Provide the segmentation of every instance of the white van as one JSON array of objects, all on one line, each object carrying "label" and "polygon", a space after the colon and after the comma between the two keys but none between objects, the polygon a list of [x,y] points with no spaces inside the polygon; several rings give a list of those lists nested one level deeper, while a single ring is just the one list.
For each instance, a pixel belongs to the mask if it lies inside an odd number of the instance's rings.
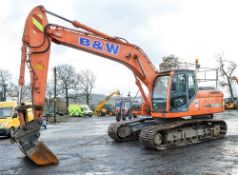
[{"label": "white van", "polygon": [[93,113],[93,112],[88,105],[82,104],[84,105],[80,105],[84,112],[84,115],[87,116],[92,117]]}]

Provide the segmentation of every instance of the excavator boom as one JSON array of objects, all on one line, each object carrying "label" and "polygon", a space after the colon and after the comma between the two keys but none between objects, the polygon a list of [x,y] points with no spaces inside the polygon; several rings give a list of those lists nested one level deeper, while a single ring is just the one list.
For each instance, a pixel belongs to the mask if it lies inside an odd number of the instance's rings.
[{"label": "excavator boom", "polygon": [[[157,71],[144,52],[137,46],[129,43],[117,37],[111,37],[76,21],[70,21],[72,25],[87,31],[76,30],[67,28],[57,25],[49,24],[47,18],[46,13],[47,11],[41,5],[32,10],[27,19],[23,36],[22,57],[19,84],[21,87],[24,83],[24,73],[25,65],[27,62],[31,72],[31,79],[33,91],[33,103],[40,108],[44,106],[44,100],[46,88],[47,77],[51,42],[67,46],[78,49],[101,56],[126,65],[134,73],[135,77],[141,81],[151,92],[153,80],[157,74]],[[36,117],[40,118],[42,116],[42,112],[36,110]],[[143,99],[147,102],[149,100]]]}]

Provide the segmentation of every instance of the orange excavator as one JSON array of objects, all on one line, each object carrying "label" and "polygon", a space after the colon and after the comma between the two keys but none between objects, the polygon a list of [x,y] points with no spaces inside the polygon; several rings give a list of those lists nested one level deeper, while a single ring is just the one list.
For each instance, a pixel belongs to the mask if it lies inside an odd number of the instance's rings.
[{"label": "orange excavator", "polygon": [[[118,122],[110,124],[108,131],[108,135],[117,142],[139,139],[144,146],[148,148],[159,150],[190,144],[223,137],[226,133],[227,127],[226,123],[222,120],[213,119],[213,113],[224,112],[223,97],[223,93],[216,90],[198,90],[197,82],[195,72],[190,70],[174,70],[162,72],[158,72],[141,48],[120,37],[112,37],[85,25],[77,21],[72,21],[47,10],[42,6],[38,6],[31,11],[26,21],[22,42],[22,52],[19,84],[21,88],[24,84],[25,65],[29,67],[31,77],[32,95],[32,101],[34,112],[34,121],[30,122],[25,122],[24,117],[25,106],[19,105],[18,110],[21,126],[13,135],[12,142],[18,141],[21,151],[31,160],[38,165],[58,164],[59,160],[49,149],[44,143],[38,140],[40,135],[40,123],[44,109],[44,103],[46,88],[48,67],[51,44],[52,42],[61,45],[77,49],[103,57],[117,62],[126,66],[134,73],[135,79],[143,98],[143,103],[141,107],[141,117],[125,121]],[[72,24],[75,28],[73,29],[58,25],[48,23],[47,14],[52,15]],[[147,88],[149,94],[146,94],[144,88]]]}]

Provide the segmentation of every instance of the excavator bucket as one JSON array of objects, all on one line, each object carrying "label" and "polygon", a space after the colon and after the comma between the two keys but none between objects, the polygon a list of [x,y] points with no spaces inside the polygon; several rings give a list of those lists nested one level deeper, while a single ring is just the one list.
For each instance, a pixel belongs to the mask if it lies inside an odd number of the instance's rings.
[{"label": "excavator bucket", "polygon": [[52,153],[50,149],[42,142],[38,142],[38,143],[33,150],[34,151],[30,154],[26,156],[31,159],[34,163],[41,166],[53,164],[58,164],[59,162],[58,158],[56,157],[54,153]]},{"label": "excavator bucket", "polygon": [[19,146],[21,151],[31,160],[37,165],[42,166],[56,164],[60,163],[59,162],[59,161],[55,154],[41,141],[38,141],[40,134],[39,129],[40,131],[40,123],[37,121],[34,121],[27,123],[25,128],[21,128],[16,131],[13,136],[11,140],[12,143],[17,141],[15,140],[19,140]]},{"label": "excavator bucket", "polygon": [[30,142],[26,141],[22,142],[21,138],[19,141],[20,145],[19,145],[22,152],[31,160],[37,165],[41,166],[57,164],[59,163],[59,161],[55,154],[42,142],[40,141],[38,141],[35,143]]}]

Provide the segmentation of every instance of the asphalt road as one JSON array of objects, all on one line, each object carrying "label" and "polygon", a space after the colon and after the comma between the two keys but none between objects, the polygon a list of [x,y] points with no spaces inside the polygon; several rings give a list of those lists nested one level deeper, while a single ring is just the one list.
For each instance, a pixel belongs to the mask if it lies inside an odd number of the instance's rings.
[{"label": "asphalt road", "polygon": [[115,121],[115,117],[105,117],[99,118],[95,117],[89,118],[74,118],[68,122],[52,125],[48,125],[48,130],[42,130],[40,140],[44,141],[53,152],[57,155],[60,160],[60,165],[43,167],[38,167],[26,158],[20,151],[17,144],[10,144],[8,139],[4,138],[0,138],[0,175],[11,175],[15,174],[28,175],[76,175],[80,174],[91,175],[109,175],[113,174],[128,175],[132,174],[137,175],[168,174],[173,175],[188,174],[220,175],[227,174],[238,174],[238,111],[228,111],[221,115],[216,116],[216,118],[222,118],[228,123],[228,132],[226,137],[222,139],[163,151],[154,151],[146,149],[137,141],[133,141],[122,143],[116,143],[107,136],[107,128],[111,122]]}]

